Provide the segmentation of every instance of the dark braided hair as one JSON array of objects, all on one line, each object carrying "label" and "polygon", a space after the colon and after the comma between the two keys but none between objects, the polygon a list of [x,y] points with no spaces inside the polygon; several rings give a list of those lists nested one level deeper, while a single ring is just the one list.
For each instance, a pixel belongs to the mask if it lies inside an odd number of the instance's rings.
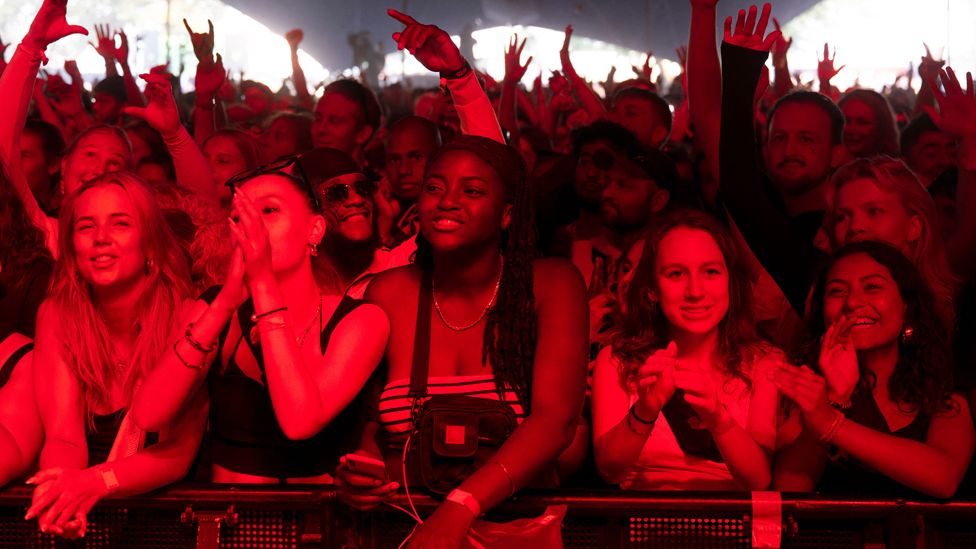
[{"label": "dark braided hair", "polygon": [[[535,310],[532,261],[535,256],[535,227],[530,189],[526,181],[526,168],[519,152],[511,147],[486,138],[474,136],[460,136],[445,145],[428,160],[427,170],[446,152],[460,151],[475,155],[492,167],[505,185],[506,201],[512,204],[510,228],[502,234],[501,252],[504,258],[504,265],[496,302],[487,316],[483,346],[482,362],[491,362],[497,387],[500,397],[508,387],[516,392],[527,411],[529,412],[532,375],[537,335],[537,316]],[[431,245],[421,234],[417,234],[415,264],[425,271],[432,271],[433,261]]]}]

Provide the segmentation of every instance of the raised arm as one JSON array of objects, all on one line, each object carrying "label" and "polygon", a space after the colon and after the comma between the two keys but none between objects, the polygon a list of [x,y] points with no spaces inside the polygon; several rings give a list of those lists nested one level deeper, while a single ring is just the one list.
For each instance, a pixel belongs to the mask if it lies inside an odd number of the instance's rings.
[{"label": "raised arm", "polygon": [[835,101],[839,98],[839,93],[835,87],[831,84],[832,80],[846,65],[835,68],[836,50],[835,46],[832,57],[830,54],[829,44],[825,42],[822,59],[818,57],[818,77],[820,88],[820,93]]},{"label": "raised arm", "polygon": [[564,36],[564,42],[560,52],[560,58],[563,73],[570,82],[580,104],[589,115],[591,121],[595,121],[606,117],[607,115],[604,104],[583,78],[578,75],[572,63],[569,51],[569,47],[573,30],[572,25],[566,25]]},{"label": "raised arm", "polygon": [[690,120],[710,173],[717,177],[719,173],[719,157],[720,117],[722,109],[722,73],[715,41],[716,17],[716,5],[718,0],[691,0],[691,21],[687,59],[687,88],[685,92],[688,99]]},{"label": "raised arm", "polygon": [[[913,117],[925,112],[927,107],[931,108],[936,106],[936,101],[931,87],[926,84],[939,77],[939,72],[945,65],[945,61],[935,59],[930,50],[927,44],[923,43],[925,50],[925,56],[922,57],[918,67],[918,73],[922,80],[922,84],[916,97],[913,109]],[[912,73],[909,71],[909,87],[910,87]]]},{"label": "raised arm", "polygon": [[96,33],[96,42],[88,42],[95,50],[98,55],[104,60],[106,77],[118,76],[115,52],[116,48],[115,43],[115,36],[107,24],[94,25]]},{"label": "raised arm", "polygon": [[[793,82],[788,63],[788,52],[792,44],[792,38],[787,38],[781,34],[780,38],[774,42],[772,49],[772,55],[774,70],[774,90],[777,98],[785,96],[793,87]],[[780,24],[777,19],[773,19],[776,30],[781,32]]]},{"label": "raised arm", "polygon": [[[811,275],[816,271],[817,253],[810,242],[806,242],[795,233],[788,217],[773,202],[762,185],[764,175],[760,165],[753,114],[755,90],[769,50],[779,35],[775,31],[763,38],[769,7],[767,3],[762,10],[764,14],[755,30],[746,21],[746,12],[739,12],[734,35],[730,17],[725,24],[725,41],[722,47],[723,67],[722,105],[719,154],[720,164],[721,198],[728,213],[760,262],[778,284],[796,311],[802,316]],[[755,8],[751,6],[749,21],[755,21]]]},{"label": "raised arm", "polygon": [[390,9],[387,14],[406,26],[402,31],[393,33],[392,37],[400,50],[407,49],[422,64],[429,70],[439,73],[446,81],[459,117],[462,133],[468,135],[476,135],[492,139],[501,143],[505,141],[493,107],[486,93],[479,83],[475,74],[447,33],[437,26],[419,23],[411,17],[396,10]]},{"label": "raised arm", "polygon": [[502,88],[499,117],[502,127],[507,130],[513,143],[517,143],[519,135],[518,112],[518,86],[532,60],[531,56],[526,60],[524,66],[521,62],[521,54],[527,41],[524,37],[520,45],[518,41],[518,35],[514,34],[505,52],[505,75]]},{"label": "raised arm", "polygon": [[129,44],[128,38],[123,29],[119,29],[116,34],[119,38],[119,45],[115,48],[114,52],[116,59],[122,68],[122,74],[125,85],[127,104],[131,106],[143,107],[146,103],[145,99],[133,75],[128,62]]},{"label": "raised arm", "polygon": [[221,117],[219,112],[222,106],[218,96],[218,92],[225,81],[227,76],[222,64],[221,55],[217,54],[215,63],[213,54],[214,38],[214,30],[212,21],[208,20],[208,33],[195,33],[184,18],[184,25],[191,39],[193,50],[198,62],[194,81],[195,89],[195,106],[193,114],[194,139],[198,145],[202,145],[204,141],[218,129],[217,122]]},{"label": "raised arm", "polygon": [[292,81],[295,87],[298,100],[301,105],[309,109],[314,109],[314,99],[309,92],[305,75],[299,61],[298,52],[298,47],[304,37],[302,29],[292,29],[285,34],[285,37],[288,42],[291,53],[292,75]]},{"label": "raised arm", "polygon": [[146,93],[150,103],[145,107],[125,107],[123,112],[128,115],[143,119],[161,135],[174,162],[177,184],[194,193],[201,199],[215,204],[219,202],[218,191],[207,162],[200,149],[181,123],[177,106],[173,97],[170,77],[159,74],[144,74],[140,76],[147,82]]},{"label": "raised arm", "polygon": [[976,271],[976,259],[973,252],[976,247],[976,93],[971,72],[967,74],[967,86],[965,92],[952,68],[948,66],[946,70],[939,69],[937,74],[944,86],[944,91],[940,90],[934,76],[929,75],[926,79],[924,88],[928,89],[939,106],[938,113],[932,106],[924,106],[925,110],[940,129],[956,139],[958,147],[957,159],[959,170],[959,178],[956,195],[957,230],[946,244],[948,257],[956,273],[966,279]]}]

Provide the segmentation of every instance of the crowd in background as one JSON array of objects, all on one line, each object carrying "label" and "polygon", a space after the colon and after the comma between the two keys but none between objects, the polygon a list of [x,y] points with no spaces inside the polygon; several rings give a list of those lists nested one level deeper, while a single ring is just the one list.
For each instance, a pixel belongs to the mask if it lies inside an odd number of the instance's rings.
[{"label": "crowd in background", "polygon": [[[627,490],[767,490],[942,499],[972,495],[973,403],[976,391],[976,99],[971,73],[963,77],[927,52],[917,67],[922,87],[839,90],[830,83],[839,71],[825,44],[816,90],[797,82],[788,67],[789,41],[765,4],[724,21],[724,41],[716,45],[716,0],[693,0],[688,45],[679,51],[683,72],[674,82],[652,81],[649,63],[624,82],[588,83],[574,71],[567,26],[559,71],[524,88],[523,38],[512,36],[500,80],[475,70],[442,29],[390,9],[403,28],[391,38],[441,79],[438,89],[372,88],[357,80],[337,79],[312,96],[297,57],[302,31],[288,32],[296,96],[274,91],[265,83],[231,80],[214,45],[214,27],[201,34],[186,24],[197,60],[193,92],[184,93],[164,66],[135,77],[125,34],[96,25],[94,41],[107,73],[88,93],[74,62],[38,78],[48,44],[88,30],[65,20],[65,0],[44,0],[27,34],[0,71],[0,485],[23,478],[36,489],[27,517],[65,538],[85,535],[88,511],[102,498],[143,493],[180,480],[225,483],[335,483],[343,502],[359,510],[375,507],[406,486],[436,491],[451,444],[471,449],[487,427],[461,419],[466,412],[506,417],[496,447],[453,476],[444,502],[416,528],[409,546],[458,546],[474,519],[526,487],[579,487]],[[452,406],[455,422],[440,432],[435,403]]]}]

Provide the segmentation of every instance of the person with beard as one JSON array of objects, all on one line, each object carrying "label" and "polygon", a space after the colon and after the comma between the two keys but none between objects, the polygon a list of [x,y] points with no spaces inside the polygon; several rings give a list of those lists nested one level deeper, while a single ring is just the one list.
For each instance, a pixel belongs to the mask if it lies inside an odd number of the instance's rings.
[{"label": "person with beard", "polygon": [[655,216],[661,213],[669,203],[671,190],[678,177],[672,161],[663,153],[657,150],[617,152],[605,160],[607,183],[601,194],[601,230],[594,238],[575,242],[572,249],[574,263],[588,282],[590,298],[590,329],[591,355],[606,343],[604,336],[609,332],[613,314],[618,306],[613,289],[616,283],[617,263],[645,234],[650,227]]},{"label": "person with beard", "polygon": [[319,148],[299,157],[298,163],[315,192],[326,220],[326,233],[317,257],[313,257],[313,265],[319,285],[360,300],[363,296],[367,286],[375,274],[394,267],[409,264],[409,259],[416,247],[411,238],[392,250],[381,246],[377,224],[378,213],[378,188],[376,182],[367,176],[351,155],[334,148]]},{"label": "person with beard", "polygon": [[836,105],[823,95],[806,91],[793,92],[779,99],[769,114],[767,137],[764,149],[765,174],[758,161],[753,111],[755,90],[769,50],[779,35],[778,30],[763,38],[770,13],[768,3],[753,30],[757,9],[752,5],[747,26],[744,11],[740,11],[735,36],[731,30],[731,20],[726,22],[725,40],[722,46],[722,103],[719,162],[720,166],[721,198],[732,220],[761,264],[778,284],[796,312],[803,316],[805,298],[824,254],[813,244],[824,219],[828,183],[835,164],[843,154],[844,117]]},{"label": "person with beard", "polygon": [[428,158],[441,146],[441,139],[437,127],[428,119],[417,116],[409,116],[400,120],[390,128],[385,147],[386,161],[386,175],[391,187],[393,196],[396,222],[394,226],[394,241],[403,241],[416,233],[416,203],[421,193],[424,171]]}]

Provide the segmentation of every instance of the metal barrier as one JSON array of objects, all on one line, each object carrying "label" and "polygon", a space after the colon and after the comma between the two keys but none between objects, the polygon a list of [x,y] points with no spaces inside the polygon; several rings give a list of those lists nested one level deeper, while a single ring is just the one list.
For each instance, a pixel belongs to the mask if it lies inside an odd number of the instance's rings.
[{"label": "metal barrier", "polygon": [[[414,525],[408,516],[388,506],[366,514],[353,511],[336,502],[334,491],[327,487],[196,486],[180,485],[150,495],[104,501],[91,513],[87,539],[72,543],[39,533],[36,523],[22,520],[32,493],[22,486],[0,491],[0,548],[185,548],[272,549],[313,548],[369,549],[397,547]],[[560,491],[524,493],[503,506],[489,518],[497,521],[540,514],[546,506],[564,504],[569,508],[562,528],[566,549],[641,548],[712,548],[751,547],[753,543],[753,501],[749,493],[648,493]],[[779,509],[782,548],[976,548],[976,502],[956,501],[947,503],[895,500],[858,500],[784,495]],[[423,496],[413,498],[421,513],[429,512],[438,502]],[[406,507],[406,497],[398,496],[393,502]]]}]

